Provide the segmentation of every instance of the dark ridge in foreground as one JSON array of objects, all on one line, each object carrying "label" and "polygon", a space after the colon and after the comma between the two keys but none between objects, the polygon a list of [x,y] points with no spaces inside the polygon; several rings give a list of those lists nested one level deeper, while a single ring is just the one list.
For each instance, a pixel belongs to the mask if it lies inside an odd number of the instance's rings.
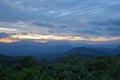
[{"label": "dark ridge in foreground", "polygon": [[77,48],[73,48],[63,53],[57,53],[51,54],[53,53],[49,54],[51,53],[47,54],[41,54],[36,56],[37,59],[45,59],[50,61],[54,61],[63,59],[64,57],[68,55],[72,55],[76,57],[91,57],[106,56],[113,56],[117,55],[120,51],[120,49],[116,49],[102,48],[95,48],[81,47],[75,47]]},{"label": "dark ridge in foreground", "polygon": [[[75,57],[71,55],[67,56],[63,59],[60,61],[55,63],[46,61],[46,60],[37,61],[33,56],[29,56],[17,57],[18,58],[11,57],[4,55],[0,54],[0,80],[119,80],[120,78],[120,54],[113,57],[109,56],[95,57],[82,57],[84,58],[79,57]],[[9,62],[6,62],[7,61]]]},{"label": "dark ridge in foreground", "polygon": [[[70,50],[67,52],[65,53],[67,53],[79,56],[81,55],[88,56],[95,56],[93,57],[97,56],[95,57],[100,56],[109,56],[107,55],[112,56],[113,56],[117,54],[118,52],[119,54],[120,50],[119,49],[115,49],[101,48],[93,48],[81,47],[77,47],[75,48],[74,48]],[[115,53],[116,53],[116,54],[115,54]]]}]

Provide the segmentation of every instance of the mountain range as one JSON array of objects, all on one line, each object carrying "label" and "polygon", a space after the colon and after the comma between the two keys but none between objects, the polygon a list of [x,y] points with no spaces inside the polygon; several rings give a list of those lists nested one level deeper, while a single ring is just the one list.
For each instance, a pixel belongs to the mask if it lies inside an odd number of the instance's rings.
[{"label": "mountain range", "polygon": [[[57,53],[59,52],[53,53],[49,53],[41,54],[37,54],[35,55],[36,59],[40,60],[44,60],[43,59],[51,61],[63,59],[65,57],[69,55],[72,55],[78,57],[91,57],[106,56],[114,56],[120,53],[120,49],[118,48],[114,49],[104,48],[95,48],[81,47],[74,47],[76,48],[68,49],[70,50],[63,52],[61,52]],[[0,54],[0,61],[4,62],[4,61],[8,62],[15,59],[16,58],[12,56],[12,57],[6,55]],[[5,50],[8,51],[10,50]]]},{"label": "mountain range", "polygon": [[[99,45],[95,44],[96,45],[92,44],[88,44],[76,43],[65,42],[61,41],[63,42],[58,41],[60,42],[53,41],[45,43],[34,42],[25,40],[23,41],[11,43],[0,43],[0,53],[3,54],[10,56],[18,56],[33,55],[46,55],[50,54],[48,55],[56,54],[71,53],[73,52],[77,54],[77,53],[87,51],[91,52],[90,53],[95,55],[95,52],[99,52],[99,54],[105,54],[103,53],[110,54],[114,54],[117,48],[116,46],[118,45],[114,44],[97,44]],[[77,51],[76,53],[76,48],[79,48],[83,46],[87,48],[84,48],[84,51],[78,50]],[[87,52],[83,54],[88,54],[88,52]],[[82,49],[83,50],[83,47]],[[90,50],[91,49],[93,50]]]}]

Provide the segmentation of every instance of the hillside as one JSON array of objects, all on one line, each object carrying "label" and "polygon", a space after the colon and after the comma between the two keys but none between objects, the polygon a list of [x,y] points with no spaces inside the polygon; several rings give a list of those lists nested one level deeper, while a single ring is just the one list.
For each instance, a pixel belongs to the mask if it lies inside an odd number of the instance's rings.
[{"label": "hillside", "polygon": [[[40,61],[36,61],[33,56],[26,56],[20,57],[18,61],[14,64],[12,65],[14,66],[5,65],[1,63],[0,64],[0,80],[119,80],[120,78],[120,55],[117,55],[113,57],[108,56],[104,57],[86,58],[78,58],[71,56],[66,56],[62,61],[54,63],[45,61],[44,60]],[[0,55],[3,56],[5,58],[9,58],[4,55]]]},{"label": "hillside", "polygon": [[81,47],[78,47],[74,48],[66,52],[66,53],[78,56],[95,56],[93,57],[98,56],[113,56],[120,52],[120,50],[119,49],[115,49],[103,48],[93,48]]},{"label": "hillside", "polygon": [[11,65],[16,63],[17,59],[16,57],[12,57],[2,54],[0,54],[0,64]]},{"label": "hillside", "polygon": [[102,48],[95,48],[81,47],[77,47],[73,48],[65,52],[61,53],[53,53],[49,54],[51,53],[45,54],[40,54],[36,56],[36,58],[42,60],[40,59],[45,59],[51,61],[58,60],[58,61],[62,59],[64,59],[64,57],[66,57],[68,55],[72,55],[76,57],[91,57],[106,56],[113,56],[117,55],[120,51],[120,49],[116,49]]}]

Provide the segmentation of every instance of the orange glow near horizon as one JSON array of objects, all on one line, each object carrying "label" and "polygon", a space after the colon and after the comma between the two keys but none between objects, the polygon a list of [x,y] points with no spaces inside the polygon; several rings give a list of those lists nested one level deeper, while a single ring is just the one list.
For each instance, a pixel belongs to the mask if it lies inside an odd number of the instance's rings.
[{"label": "orange glow near horizon", "polygon": [[45,41],[50,40],[64,40],[77,41],[85,40],[86,41],[100,42],[110,41],[112,40],[116,40],[120,39],[120,37],[109,37],[111,38],[104,37],[90,38],[79,37],[77,36],[78,37],[74,36],[62,36],[50,35],[46,35],[36,34],[32,34],[28,33],[30,34],[20,34],[10,35],[11,38],[18,39],[29,39],[41,41],[47,42]]},{"label": "orange glow near horizon", "polygon": [[109,41],[116,40],[120,39],[120,37],[113,37],[109,38],[103,37],[97,37],[99,38],[91,39],[90,40],[90,41],[97,42],[102,42]]},{"label": "orange glow near horizon", "polygon": [[17,42],[19,40],[15,40],[8,38],[0,38],[0,42],[3,43],[10,43]]},{"label": "orange glow near horizon", "polygon": [[19,34],[15,35],[11,35],[10,37],[16,39],[27,39],[40,40],[68,40],[75,41],[82,40],[86,40],[86,39],[82,37],[78,37],[66,36],[62,36],[50,35],[46,35],[32,34]]},{"label": "orange glow near horizon", "polygon": [[34,40],[35,42],[44,43],[49,42],[46,40]]},{"label": "orange glow near horizon", "polygon": [[15,42],[26,39],[27,40],[31,40],[35,42],[45,43],[49,41],[50,40],[62,40],[77,41],[81,41],[96,42],[105,42],[115,40],[119,40],[120,38],[120,37],[109,37],[111,38],[104,37],[100,37],[86,38],[82,37],[70,36],[61,36],[51,35],[47,35],[35,34],[29,33],[27,34],[12,34],[8,36],[10,37],[4,38],[0,38],[0,42],[5,43],[10,43]]}]

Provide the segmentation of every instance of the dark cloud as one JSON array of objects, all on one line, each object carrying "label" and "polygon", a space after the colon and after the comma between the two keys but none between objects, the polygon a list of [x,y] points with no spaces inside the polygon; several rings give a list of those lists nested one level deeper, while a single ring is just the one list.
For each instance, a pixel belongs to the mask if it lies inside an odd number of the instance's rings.
[{"label": "dark cloud", "polygon": [[33,22],[33,24],[39,26],[40,27],[44,27],[53,28],[55,27],[51,24],[39,22]]},{"label": "dark cloud", "polygon": [[98,25],[105,26],[120,26],[120,19],[108,19],[110,20],[100,21],[93,21],[89,23],[91,24],[96,25],[100,26]]},{"label": "dark cloud", "polygon": [[5,33],[0,33],[0,38],[4,38],[9,37],[9,34]]},{"label": "dark cloud", "polygon": [[[88,34],[96,36],[106,35],[113,36],[119,36],[120,30],[120,1],[118,0],[76,0],[34,0],[0,0],[0,21],[7,22],[14,22],[11,24],[15,24],[19,21],[24,23],[24,25],[22,23],[22,27],[23,26],[29,23],[31,23],[39,27],[45,27],[49,29],[45,31],[47,31],[52,34],[58,34],[64,32],[68,34],[67,32],[71,31],[71,36],[72,32],[77,33],[79,33],[76,35],[84,35],[84,36]],[[33,26],[29,28],[29,26],[25,27],[22,29],[18,28],[20,24],[19,22],[16,26],[17,30],[30,29],[31,32],[31,30],[43,32],[41,31],[43,30],[37,30],[42,28],[37,28],[33,27]],[[13,26],[9,26],[9,24],[7,28],[13,28]]]},{"label": "dark cloud", "polygon": [[64,25],[60,26],[59,25],[59,29],[68,29],[68,26]]},{"label": "dark cloud", "polygon": [[110,37],[110,35],[113,36],[120,36],[120,18],[116,18],[118,19],[111,19],[100,21],[93,21],[89,23],[92,24],[92,25],[100,28],[102,29],[98,31],[101,31],[101,34],[103,30],[103,34],[108,34]]},{"label": "dark cloud", "polygon": [[105,29],[108,31],[112,31],[117,32],[118,31],[119,32],[120,31],[120,27],[106,27]]},{"label": "dark cloud", "polygon": [[93,30],[89,29],[91,30],[77,30],[76,32],[81,34],[85,34],[96,35],[101,35],[103,34],[98,31],[100,30]]},{"label": "dark cloud", "polygon": [[52,34],[55,33],[54,31],[50,30],[47,31]]},{"label": "dark cloud", "polygon": [[105,9],[108,11],[112,11],[111,12],[110,14],[114,13],[119,12],[120,8],[120,4],[118,3],[115,4],[107,7],[109,8]]},{"label": "dark cloud", "polygon": [[33,14],[28,12],[27,14],[27,11],[23,11],[15,8],[7,4],[3,1],[0,1],[0,21],[10,22],[23,21],[28,21],[35,18],[31,17],[32,15]]},{"label": "dark cloud", "polygon": [[5,4],[4,2],[0,1],[0,20],[3,21],[8,21],[12,20],[10,21],[18,19],[18,16],[20,16],[18,10],[15,9]]}]

